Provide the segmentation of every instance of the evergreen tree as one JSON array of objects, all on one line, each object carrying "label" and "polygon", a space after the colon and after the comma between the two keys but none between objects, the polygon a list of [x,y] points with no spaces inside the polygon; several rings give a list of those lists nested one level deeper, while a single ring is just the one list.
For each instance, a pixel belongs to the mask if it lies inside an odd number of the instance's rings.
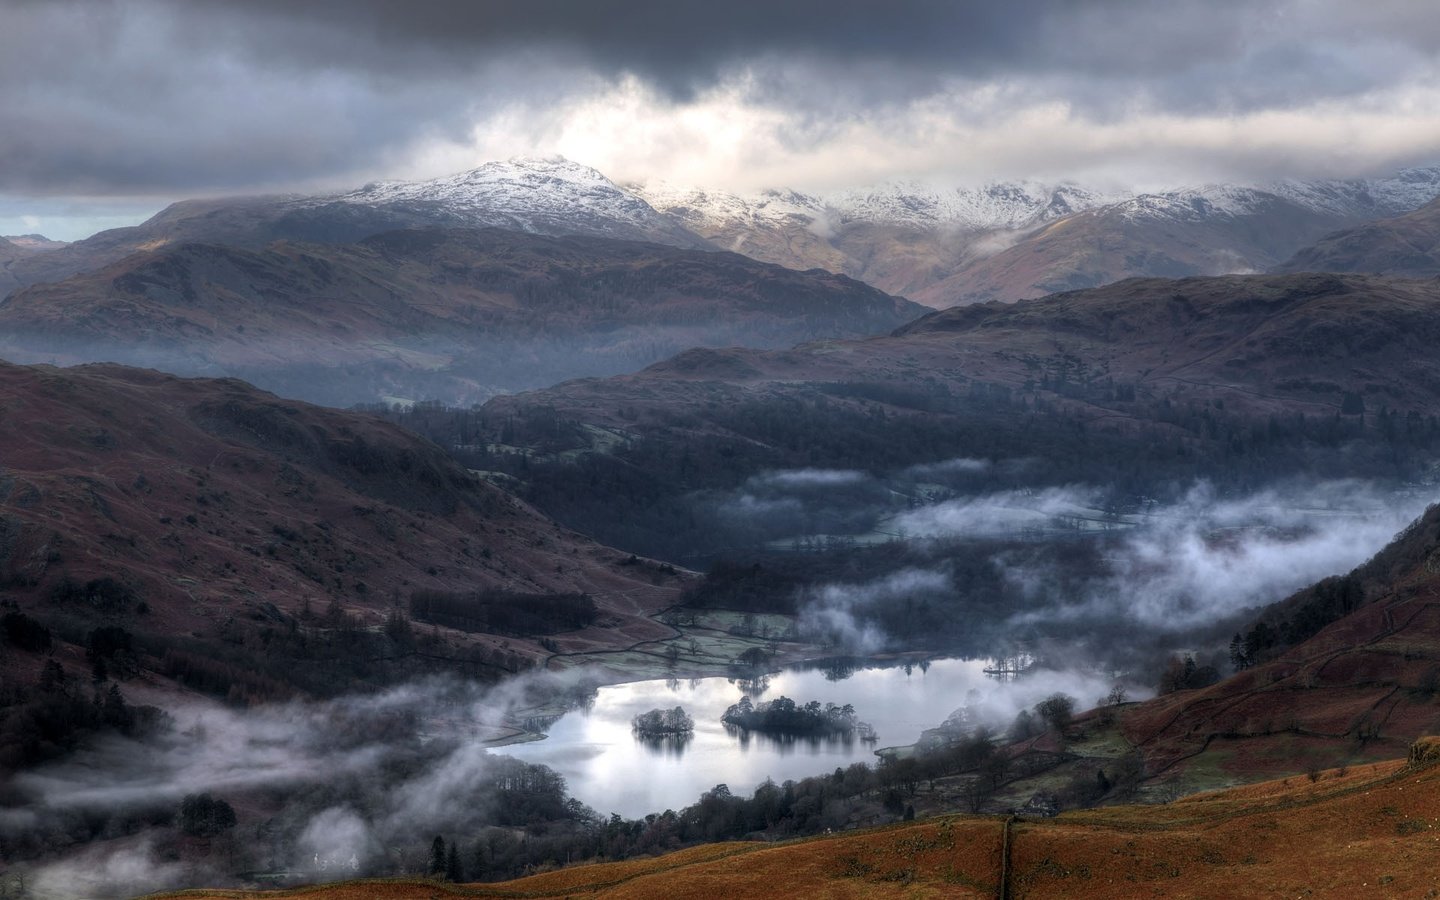
[{"label": "evergreen tree", "polygon": [[207,792],[199,794],[188,794],[182,800],[177,824],[183,833],[198,837],[210,837],[234,828],[237,822],[233,809],[228,802]]},{"label": "evergreen tree", "polygon": [[445,874],[447,857],[446,850],[446,844],[442,836],[436,835],[432,843],[430,861],[428,871],[429,875],[441,875]]},{"label": "evergreen tree", "polygon": [[38,682],[39,689],[43,692],[47,692],[63,690],[65,684],[66,676],[63,667],[58,661],[51,659],[46,662],[42,668]]},{"label": "evergreen tree", "polygon": [[488,852],[485,839],[477,840],[472,857],[470,872],[472,880],[477,881],[484,880],[488,867]]},{"label": "evergreen tree", "polygon": [[458,842],[452,842],[449,847],[445,868],[445,877],[448,882],[457,883],[464,881],[464,874],[458,850]]}]

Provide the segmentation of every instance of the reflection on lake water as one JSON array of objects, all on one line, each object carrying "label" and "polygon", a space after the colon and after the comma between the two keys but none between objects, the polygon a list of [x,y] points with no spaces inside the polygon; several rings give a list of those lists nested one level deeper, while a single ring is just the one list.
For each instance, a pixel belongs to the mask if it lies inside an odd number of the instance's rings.
[{"label": "reflection on lake water", "polygon": [[[932,660],[927,667],[836,667],[791,669],[749,680],[714,677],[687,680],[661,679],[602,687],[589,708],[569,712],[550,724],[547,740],[499,748],[499,752],[552,767],[566,778],[571,794],[603,815],[614,812],[630,818],[693,804],[702,793],[723,782],[735,793],[747,795],[768,777],[777,782],[825,773],[855,762],[875,762],[874,748],[911,743],[964,705],[986,717],[1007,722],[1019,710],[1060,689],[1074,695],[1085,708],[1109,690],[1111,684],[1098,676],[1046,673],[1002,684],[984,674],[985,660]],[[798,702],[853,704],[859,719],[876,727],[879,744],[867,743],[856,736],[787,738],[727,728],[719,718],[744,692],[758,700],[786,696]],[[680,705],[695,719],[695,731],[686,741],[641,741],[631,732],[631,719],[641,712]]]}]

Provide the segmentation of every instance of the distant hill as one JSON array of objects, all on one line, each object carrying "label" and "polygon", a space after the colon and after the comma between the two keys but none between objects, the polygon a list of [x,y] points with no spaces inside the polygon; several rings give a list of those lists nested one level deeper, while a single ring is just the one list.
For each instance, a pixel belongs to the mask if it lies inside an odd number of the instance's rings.
[{"label": "distant hill", "polygon": [[21,283],[20,279],[12,274],[12,269],[17,262],[33,255],[33,251],[18,244],[4,237],[0,237],[0,297]]},{"label": "distant hill", "polygon": [[41,234],[31,233],[22,235],[7,235],[0,238],[20,247],[34,251],[46,251],[58,249],[68,246],[68,242],[52,240]]},{"label": "distant hill", "polygon": [[282,393],[338,406],[392,397],[472,403],[502,392],[550,384],[567,378],[632,371],[693,345],[780,347],[824,337],[857,337],[888,330],[921,315],[925,309],[842,276],[788,269],[732,254],[592,237],[549,237],[495,229],[429,229],[388,232],[351,244],[274,244],[258,248],[182,242],[131,256],[94,272],[16,291],[0,309],[0,354],[25,361],[111,361],[150,366],[180,373],[236,375]]},{"label": "distant hill", "polygon": [[1440,274],[1440,198],[1404,215],[1367,223],[1329,235],[1301,250],[1276,269],[1283,272],[1315,271],[1380,273],[1416,277]]},{"label": "distant hill", "polygon": [[[612,543],[662,556],[744,538],[717,530],[685,532],[699,488],[730,490],[765,470],[813,467],[881,471],[958,457],[1031,461],[1030,482],[1102,484],[1142,496],[1199,478],[1243,488],[1304,472],[1310,477],[1426,478],[1440,426],[1440,362],[1431,349],[1440,341],[1440,292],[1434,282],[1355,275],[1301,275],[1129,280],[1101,288],[1009,304],[990,303],[936,312],[881,337],[857,341],[823,341],[778,351],[732,349],[687,351],[630,376],[581,380],[490,402],[481,415],[501,443],[533,446],[553,462],[521,474],[527,496],[555,516]],[[581,475],[607,488],[585,492],[567,480]],[[616,505],[634,502],[636,515],[615,516]],[[638,533],[644,522],[663,522],[654,533]],[[645,471],[643,480],[625,477],[632,468]]]},{"label": "distant hill", "polygon": [[1300,275],[1128,280],[1098,289],[1063,293],[1012,304],[992,303],[935,312],[898,328],[892,334],[858,341],[823,341],[782,351],[734,349],[686,352],[631,376],[575,382],[495,402],[498,406],[544,402],[579,411],[627,396],[674,404],[685,393],[694,401],[709,391],[742,391],[752,397],[801,392],[826,383],[931,383],[923,391],[958,394],[979,380],[1022,392],[1049,392],[1070,399],[1104,403],[1103,395],[1117,385],[1133,386],[1140,395],[1158,396],[1171,391],[1226,398],[1228,406],[1338,412],[1347,391],[1399,409],[1440,410],[1434,360],[1425,348],[1440,337],[1440,287],[1429,281],[1374,276]]}]

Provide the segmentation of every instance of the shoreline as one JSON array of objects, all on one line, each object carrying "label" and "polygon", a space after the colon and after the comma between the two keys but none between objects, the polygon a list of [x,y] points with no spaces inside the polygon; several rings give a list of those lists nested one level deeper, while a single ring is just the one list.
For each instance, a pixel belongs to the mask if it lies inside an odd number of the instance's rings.
[{"label": "shoreline", "polygon": [[[659,655],[652,669],[640,668],[626,671],[616,667],[609,667],[593,658],[636,653],[632,648],[607,651],[595,651],[563,657],[570,660],[586,657],[586,661],[547,671],[561,672],[588,668],[600,676],[592,682],[597,689],[660,680],[694,680],[708,678],[768,677],[798,666],[818,665],[830,660],[854,661],[857,669],[915,665],[944,657],[928,651],[899,651],[859,656],[848,656],[835,654],[778,656],[763,670],[747,676],[737,675],[733,666],[713,664],[671,666]],[[572,712],[576,708],[541,703],[532,707],[520,707],[511,711],[505,724],[490,727],[504,733],[479,740],[486,750],[549,739],[547,734],[528,730],[512,720],[533,717],[558,717]],[[893,751],[914,746],[876,748],[874,752],[878,758],[883,751]]]}]

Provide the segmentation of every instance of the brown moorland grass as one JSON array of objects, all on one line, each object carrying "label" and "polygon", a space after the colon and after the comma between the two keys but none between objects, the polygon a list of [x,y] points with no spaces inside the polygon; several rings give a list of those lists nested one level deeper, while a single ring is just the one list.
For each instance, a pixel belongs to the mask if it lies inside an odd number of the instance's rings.
[{"label": "brown moorland grass", "polygon": [[[1440,896],[1440,875],[1434,866],[1440,843],[1440,739],[1423,739],[1412,751],[1412,759],[1350,767],[1199,795],[1161,806],[1108,808],[1066,814],[1052,820],[1018,820],[1011,833],[1009,897],[1289,897]],[[657,858],[577,867],[499,884],[459,886],[416,881],[369,881],[275,892],[191,891],[164,897],[254,898],[277,897],[334,900],[471,897],[549,898],[576,895],[633,900],[788,897],[864,898],[995,897],[1000,891],[1003,819],[956,816],[778,844],[734,843],[698,847]]]}]

